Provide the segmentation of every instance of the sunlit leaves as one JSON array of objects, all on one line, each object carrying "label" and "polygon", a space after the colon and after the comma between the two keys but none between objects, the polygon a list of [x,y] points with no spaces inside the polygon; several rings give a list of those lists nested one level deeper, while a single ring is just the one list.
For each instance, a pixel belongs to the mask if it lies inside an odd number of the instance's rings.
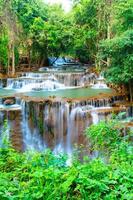
[{"label": "sunlit leaves", "polygon": [[132,30],[128,30],[120,36],[118,36],[110,40],[105,41],[102,46],[103,52],[102,52],[105,58],[109,57],[110,59],[111,57],[111,65],[106,74],[109,80],[109,81],[119,83],[128,83],[133,77],[133,69],[132,71],[133,64],[132,66],[133,58],[132,50],[133,48],[133,32]]}]

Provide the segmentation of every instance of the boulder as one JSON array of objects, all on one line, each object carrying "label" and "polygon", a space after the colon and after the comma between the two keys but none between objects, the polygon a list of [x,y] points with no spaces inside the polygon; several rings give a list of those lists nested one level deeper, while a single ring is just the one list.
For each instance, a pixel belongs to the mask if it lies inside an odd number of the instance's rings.
[{"label": "boulder", "polygon": [[4,105],[13,105],[15,103],[14,99],[7,99],[4,101]]}]

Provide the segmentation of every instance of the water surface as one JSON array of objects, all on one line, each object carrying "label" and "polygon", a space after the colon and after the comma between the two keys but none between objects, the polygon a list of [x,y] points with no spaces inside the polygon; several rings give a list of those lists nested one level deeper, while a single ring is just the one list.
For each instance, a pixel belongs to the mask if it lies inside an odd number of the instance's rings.
[{"label": "water surface", "polygon": [[51,91],[36,91],[25,93],[29,96],[36,97],[47,97],[52,96],[68,98],[73,98],[90,97],[97,96],[101,94],[102,93],[111,94],[112,92],[112,90],[110,89],[100,89],[84,88],[76,88],[74,89],[66,89]]}]

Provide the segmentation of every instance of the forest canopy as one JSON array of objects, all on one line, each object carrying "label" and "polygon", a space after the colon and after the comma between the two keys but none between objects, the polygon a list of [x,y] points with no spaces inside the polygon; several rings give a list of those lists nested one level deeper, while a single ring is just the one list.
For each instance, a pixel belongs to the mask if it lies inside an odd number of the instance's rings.
[{"label": "forest canopy", "polygon": [[87,63],[93,65],[99,70],[103,69],[105,70],[105,74],[109,81],[119,84],[123,83],[131,85],[133,78],[133,73],[132,66],[133,56],[132,52],[133,46],[133,0],[122,0],[118,1],[114,0],[74,0],[72,10],[66,13],[60,5],[56,4],[50,5],[45,2],[47,1],[39,0],[8,0],[10,1],[0,0],[0,62],[1,70],[5,71],[9,73],[15,74],[15,70],[19,67],[23,57],[27,58],[29,68],[33,66],[40,67],[49,65],[48,57],[56,57],[54,58],[69,56],[73,57],[83,63]]}]

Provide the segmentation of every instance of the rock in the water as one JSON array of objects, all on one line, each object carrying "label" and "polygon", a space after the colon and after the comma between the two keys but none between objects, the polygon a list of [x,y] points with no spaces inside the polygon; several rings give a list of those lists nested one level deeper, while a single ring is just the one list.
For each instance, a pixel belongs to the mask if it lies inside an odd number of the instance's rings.
[{"label": "rock in the water", "polygon": [[4,105],[13,105],[15,103],[14,99],[7,99],[4,101]]}]

